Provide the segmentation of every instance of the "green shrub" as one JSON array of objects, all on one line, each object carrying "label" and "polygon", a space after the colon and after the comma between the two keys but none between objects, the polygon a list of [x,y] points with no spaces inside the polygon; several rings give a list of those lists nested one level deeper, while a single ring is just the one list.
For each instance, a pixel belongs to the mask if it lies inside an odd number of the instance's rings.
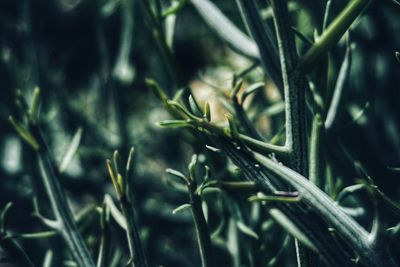
[{"label": "green shrub", "polygon": [[201,0],[160,0],[40,1],[34,4],[26,0],[0,3],[0,49],[1,53],[0,76],[4,89],[1,93],[2,119],[10,121],[2,127],[1,203],[0,232],[0,263],[22,266],[292,266],[398,266],[399,203],[399,90],[399,35],[398,2],[355,0],[347,1],[320,1],[240,0],[236,2]]}]

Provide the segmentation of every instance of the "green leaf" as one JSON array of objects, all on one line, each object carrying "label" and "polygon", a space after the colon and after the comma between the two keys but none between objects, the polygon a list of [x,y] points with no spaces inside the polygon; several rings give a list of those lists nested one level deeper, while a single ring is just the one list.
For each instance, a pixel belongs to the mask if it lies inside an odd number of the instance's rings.
[{"label": "green leaf", "polygon": [[9,211],[13,204],[12,202],[8,202],[4,207],[1,212],[0,215],[0,235],[4,235],[5,233],[5,220],[7,212]]},{"label": "green leaf", "polygon": [[300,60],[298,66],[299,69],[308,70],[317,62],[323,58],[326,53],[335,45],[336,45],[341,38],[350,27],[352,24],[360,15],[369,4],[372,1],[368,0],[351,0],[348,4],[342,11],[334,20],[328,27],[324,32],[321,37],[318,38],[314,44],[305,54]]},{"label": "green leaf", "polygon": [[131,170],[132,169],[133,159],[134,154],[135,150],[134,147],[131,147],[130,151],[129,149],[128,159],[127,159],[125,171],[126,171],[126,178],[129,179]]},{"label": "green leaf", "polygon": [[351,68],[351,54],[352,56],[351,50],[352,50],[350,42],[348,37],[346,53],[342,62],[337,80],[334,89],[333,94],[328,110],[325,121],[325,128],[328,130],[332,129],[334,122],[338,119],[339,113],[343,108],[343,93],[349,77]]},{"label": "green leaf", "polygon": [[52,266],[53,256],[53,251],[49,249],[49,250],[46,251],[45,257],[43,263],[42,267],[50,267]]},{"label": "green leaf", "polygon": [[210,104],[207,100],[205,103],[204,112],[204,117],[209,123],[211,120],[211,111]]},{"label": "green leaf", "polygon": [[35,150],[39,150],[40,146],[39,144],[32,134],[20,123],[16,121],[15,120],[11,115],[9,118],[9,120],[10,122],[20,137],[25,141]]},{"label": "green leaf", "polygon": [[189,98],[189,104],[192,111],[194,115],[195,115],[199,117],[203,117],[204,115],[202,111],[201,111],[194,98],[193,99],[193,95],[190,95]]},{"label": "green leaf", "polygon": [[173,100],[169,100],[168,99],[167,104],[173,108],[182,115],[186,116],[191,119],[193,120],[197,120],[203,116],[202,113],[200,113],[201,115],[198,117],[197,117],[192,114],[185,108],[180,104],[177,102]]},{"label": "green leaf", "polygon": [[243,83],[243,79],[240,78],[234,86],[234,87],[231,94],[231,98],[236,98],[239,92],[242,87]]},{"label": "green leaf", "polygon": [[386,230],[389,234],[392,239],[397,238],[398,238],[398,237],[400,233],[400,223],[398,223],[398,224],[394,226],[387,229]]},{"label": "green leaf", "polygon": [[168,97],[166,93],[165,92],[156,81],[152,79],[146,78],[145,81],[146,84],[154,93],[164,104],[168,101]]},{"label": "green leaf", "polygon": [[167,168],[169,169],[164,170],[168,173],[177,177],[181,180],[186,184],[188,181],[187,177],[185,175],[178,171],[173,169],[171,169]]},{"label": "green leaf", "polygon": [[176,208],[171,212],[174,214],[175,214],[184,210],[189,209],[191,208],[191,204],[184,204]]},{"label": "green leaf", "polygon": [[365,189],[368,187],[364,184],[358,184],[354,185],[346,187],[339,192],[336,198],[336,201],[339,203],[341,203],[344,199],[350,195],[363,189]]},{"label": "green leaf", "polygon": [[166,9],[162,14],[162,18],[165,18],[171,15],[173,15],[180,11],[188,2],[188,0],[181,0],[177,1],[173,0],[171,6]]},{"label": "green leaf", "polygon": [[32,123],[35,124],[38,118],[39,109],[40,101],[40,89],[39,87],[35,87],[34,89],[31,106],[29,110],[29,116]]},{"label": "green leaf", "polygon": [[59,166],[59,171],[60,173],[64,172],[67,168],[69,164],[72,160],[74,156],[78,150],[82,136],[83,132],[83,130],[80,126],[80,128],[78,128],[72,139],[72,140],[65,153],[63,157]]},{"label": "green leaf", "polygon": [[246,89],[243,93],[242,96],[242,104],[243,104],[246,98],[257,91],[263,88],[264,88],[265,84],[264,82],[257,82],[252,84],[248,87]]},{"label": "green leaf", "polygon": [[190,1],[211,29],[212,29],[236,51],[239,53],[254,59],[259,59],[260,57],[259,51],[257,45],[246,35],[237,28],[219,9],[215,4],[208,0],[190,0]]},{"label": "green leaf", "polygon": [[184,120],[166,120],[156,123],[161,127],[172,128],[176,128],[187,127],[191,126],[188,121]]},{"label": "green leaf", "polygon": [[328,24],[328,20],[329,18],[330,12],[332,1],[333,0],[327,0],[326,3],[324,14],[323,25],[322,24],[322,29],[324,32]]},{"label": "green leaf", "polygon": [[220,151],[221,153],[221,150],[215,147],[209,145],[205,145],[206,148],[213,152],[219,153]]},{"label": "green leaf", "polygon": [[395,172],[400,172],[400,167],[387,167],[388,170]]},{"label": "green leaf", "polygon": [[122,167],[121,169],[122,162],[121,157],[118,151],[119,150],[115,150],[113,154],[113,165],[115,169],[115,172],[119,174],[120,172],[121,174],[121,171]]},{"label": "green leaf", "polygon": [[195,153],[192,157],[191,162],[190,162],[188,167],[189,169],[189,174],[190,174],[189,176],[191,181],[195,181],[196,175],[196,168],[197,160],[197,156]]},{"label": "green leaf", "polygon": [[239,134],[236,122],[234,119],[234,117],[230,114],[225,114],[225,115],[228,120],[229,124],[229,128],[230,132],[229,133],[232,139],[237,140],[239,139]]},{"label": "green leaf", "polygon": [[247,235],[257,240],[259,240],[259,237],[257,233],[256,233],[249,227],[240,221],[238,221],[237,220],[236,225],[240,231],[246,235]]},{"label": "green leaf", "polygon": [[274,202],[291,203],[295,203],[300,201],[300,197],[298,196],[288,196],[270,195],[266,195],[261,193],[254,196],[249,197],[248,200],[252,202],[259,202],[259,201],[268,203],[269,202]]},{"label": "green leaf", "polygon": [[113,78],[117,81],[124,85],[130,85],[134,81],[136,74],[135,68],[130,62],[130,57],[132,50],[133,45],[135,42],[134,38],[136,35],[132,34],[134,27],[135,13],[135,9],[134,0],[125,0],[121,1],[120,16],[121,17],[120,24],[121,31],[120,32],[118,52],[116,56],[116,62],[113,69],[112,74]]},{"label": "green leaf", "polygon": [[309,248],[314,251],[318,251],[317,250],[313,244],[308,238],[307,235],[300,230],[283,212],[277,209],[271,209],[269,212],[271,216],[272,217],[289,233],[292,235],[303,244]]},{"label": "green leaf", "polygon": [[127,230],[127,225],[126,220],[124,216],[121,212],[117,207],[114,202],[112,198],[109,194],[106,194],[104,197],[104,201],[108,206],[109,207],[111,216],[112,216],[117,223],[122,229]]},{"label": "green leaf", "polygon": [[266,72],[272,79],[279,89],[283,89],[283,83],[281,74],[280,69],[280,65],[279,61],[278,50],[273,39],[274,34],[266,23],[262,19],[259,11],[260,9],[258,6],[257,1],[253,0],[237,0],[242,16],[252,36],[256,43],[260,52],[260,58]]},{"label": "green leaf", "polygon": [[108,168],[109,175],[112,181],[112,183],[116,191],[118,198],[121,198],[123,195],[123,191],[121,186],[120,185],[120,174],[116,173],[112,164],[110,160],[106,160],[107,170]]}]

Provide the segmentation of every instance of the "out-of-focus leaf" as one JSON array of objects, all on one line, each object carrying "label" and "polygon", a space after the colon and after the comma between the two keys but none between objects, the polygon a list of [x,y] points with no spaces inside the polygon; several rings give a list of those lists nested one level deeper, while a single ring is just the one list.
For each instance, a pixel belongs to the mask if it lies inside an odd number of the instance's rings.
[{"label": "out-of-focus leaf", "polygon": [[292,235],[303,244],[307,246],[309,248],[315,251],[317,251],[317,250],[313,244],[308,238],[305,233],[304,233],[287,217],[284,213],[277,209],[270,209],[270,214],[285,230]]},{"label": "out-of-focus leaf", "polygon": [[78,150],[82,136],[83,132],[83,130],[80,126],[76,132],[73,137],[70,144],[62,158],[61,162],[59,166],[59,171],[60,173],[64,172],[67,168],[69,164]]},{"label": "out-of-focus leaf", "polygon": [[259,51],[257,45],[246,35],[237,28],[219,9],[215,4],[208,0],[190,0],[190,1],[209,26],[224,40],[231,45],[234,50],[244,55],[254,59],[259,59],[260,57]]},{"label": "out-of-focus leaf", "polygon": [[247,235],[257,240],[259,240],[259,237],[257,233],[256,233],[249,227],[240,221],[237,221],[236,224],[239,230],[246,235]]},{"label": "out-of-focus leaf", "polygon": [[192,208],[191,207],[191,205],[189,204],[185,204],[181,205],[173,210],[172,213],[175,214],[184,210]]}]

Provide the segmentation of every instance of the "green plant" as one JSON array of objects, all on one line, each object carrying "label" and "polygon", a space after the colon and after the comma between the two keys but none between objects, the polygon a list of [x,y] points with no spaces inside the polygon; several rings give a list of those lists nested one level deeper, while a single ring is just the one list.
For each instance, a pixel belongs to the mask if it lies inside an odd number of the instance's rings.
[{"label": "green plant", "polygon": [[[1,201],[7,201],[0,215],[0,262],[12,262],[24,266],[97,266],[229,266],[398,266],[398,257],[394,252],[398,247],[400,206],[396,194],[399,184],[393,177],[398,176],[397,135],[399,131],[398,114],[384,105],[385,94],[352,92],[357,96],[347,97],[354,88],[370,90],[369,86],[384,89],[388,78],[395,82],[398,77],[392,74],[398,66],[399,53],[392,50],[382,56],[387,48],[384,44],[369,44],[383,24],[382,13],[393,19],[396,8],[392,3],[368,0],[326,1],[237,0],[234,6],[223,1],[197,0],[107,0],[91,3],[59,1],[47,7],[34,8],[29,1],[20,0],[21,19],[14,22],[12,10],[4,9],[5,19],[11,26],[0,25],[0,33],[10,38],[12,44],[27,43],[24,47],[14,48],[0,38],[1,63],[0,78],[6,81],[4,102],[0,107],[10,115],[4,142],[5,155],[14,158],[20,141],[8,147],[16,133],[25,143],[16,173],[7,161],[0,167],[3,176]],[[77,34],[63,56],[46,52],[65,49],[68,37],[56,42],[54,28],[43,22],[52,11],[69,20],[66,24],[54,22],[62,34]],[[24,224],[10,202],[33,213],[40,223]],[[366,144],[368,155],[360,153],[361,148],[351,145],[346,139],[363,142],[365,131],[374,144]],[[363,57],[377,53],[375,65],[367,66]],[[400,41],[393,33],[399,24],[392,23],[390,37],[397,46]],[[379,9],[378,15],[362,15],[370,6]],[[193,155],[186,172],[179,172],[187,158]],[[371,107],[386,120],[380,124],[375,119]],[[95,66],[83,64],[83,58],[95,59]],[[196,65],[198,58],[208,58],[202,67]],[[133,161],[134,149],[127,149],[132,142],[138,150]],[[203,97],[208,85],[214,95]],[[20,185],[14,187],[9,177],[18,179]],[[163,132],[153,127],[156,120],[159,127],[170,129]],[[375,137],[380,125],[386,133]],[[71,128],[76,129],[70,138],[65,136]],[[103,161],[114,151],[112,160]],[[30,241],[39,245],[32,249]],[[121,155],[128,155],[124,164]],[[157,99],[148,96],[152,91]]]}]

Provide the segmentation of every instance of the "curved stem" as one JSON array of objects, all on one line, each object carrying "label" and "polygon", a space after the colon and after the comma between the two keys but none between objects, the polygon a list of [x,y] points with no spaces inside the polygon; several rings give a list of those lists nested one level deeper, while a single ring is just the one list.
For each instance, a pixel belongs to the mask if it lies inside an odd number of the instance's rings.
[{"label": "curved stem", "polygon": [[259,154],[254,153],[253,155],[256,160],[269,171],[280,178],[294,188],[299,194],[303,201],[324,218],[337,232],[355,251],[360,257],[362,262],[369,266],[385,266],[392,267],[397,266],[391,257],[389,257],[385,248],[378,249],[374,247],[374,244],[371,240],[370,234],[355,221],[350,217],[333,201],[322,191],[302,175],[290,169]]}]

